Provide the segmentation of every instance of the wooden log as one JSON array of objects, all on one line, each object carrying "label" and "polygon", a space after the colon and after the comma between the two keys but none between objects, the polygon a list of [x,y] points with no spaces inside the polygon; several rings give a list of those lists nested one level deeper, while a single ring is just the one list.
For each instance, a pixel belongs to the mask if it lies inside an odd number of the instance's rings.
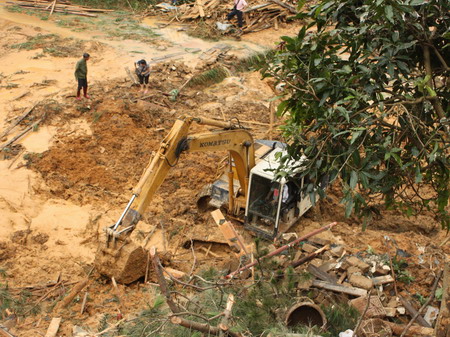
[{"label": "wooden log", "polygon": [[2,145],[0,151],[3,151],[6,147],[10,145],[23,136],[34,128],[38,123],[33,124],[35,125],[30,126],[24,130],[16,136],[12,138],[12,139],[8,141],[4,144]]},{"label": "wooden log", "polygon": [[297,10],[294,7],[279,0],[269,0],[287,9],[293,14],[297,14]]},{"label": "wooden log", "polygon": [[308,273],[309,272],[316,277],[324,281],[328,282],[332,284],[337,284],[337,279],[333,276],[323,271],[317,267],[311,264],[310,264],[307,269]]},{"label": "wooden log", "polygon": [[51,10],[49,16],[51,16],[53,14],[57,0],[53,0],[55,1],[53,2]]},{"label": "wooden log", "polygon": [[16,337],[16,336],[10,333],[7,328],[0,325],[0,336],[3,337]]},{"label": "wooden log", "polygon": [[300,259],[300,260],[292,262],[291,265],[291,266],[295,268],[313,259],[321,253],[326,250],[329,249],[329,246],[325,246],[321,248],[312,253],[305,257]]},{"label": "wooden log", "polygon": [[226,332],[229,330],[228,326],[228,322],[231,315],[233,305],[234,305],[235,300],[234,296],[231,292],[228,296],[227,301],[226,307],[223,313],[223,317],[219,325],[219,329],[221,330],[219,333],[219,337],[224,337]]},{"label": "wooden log", "polygon": [[[170,319],[173,324],[176,324],[182,326],[186,328],[195,330],[199,331],[208,335],[219,335],[219,334],[221,330],[217,327],[204,323],[200,323],[189,320],[176,316],[171,316]],[[241,333],[236,333],[231,331],[227,331],[227,336],[236,337],[242,337]]]},{"label": "wooden log", "polygon": [[33,110],[35,106],[34,104],[32,107],[26,108],[21,116],[8,128],[1,134],[0,135],[0,139],[9,134],[10,131],[16,126],[33,111]]},{"label": "wooden log", "polygon": [[81,316],[84,312],[87,301],[88,295],[88,291],[86,291],[84,296],[83,299],[80,311]]},{"label": "wooden log", "polygon": [[[417,314],[417,310],[413,307],[413,305],[404,298],[401,296],[399,296],[399,299],[402,304],[408,312],[409,313],[411,317],[413,317]],[[422,326],[431,328],[431,325],[427,322],[425,320],[421,315],[418,315],[416,321]]]},{"label": "wooden log", "polygon": [[253,6],[243,10],[244,13],[248,13],[254,11],[268,6],[272,4],[269,3],[263,3],[265,4],[261,4]]},{"label": "wooden log", "polygon": [[87,286],[89,280],[86,278],[75,285],[67,296],[55,306],[54,312],[56,312],[68,306],[77,295],[80,292]]},{"label": "wooden log", "polygon": [[[97,15],[84,12],[76,11],[72,10],[56,9],[55,8],[54,12],[76,15],[90,17],[98,17]],[[36,10],[43,11],[47,11],[45,8],[41,8],[33,6],[27,5],[22,6],[21,4],[21,7]]]},{"label": "wooden log", "polygon": [[45,337],[55,337],[59,329],[59,328],[61,321],[61,317],[55,318],[54,316],[51,321],[46,333]]},{"label": "wooden log", "polygon": [[[405,335],[405,337],[409,337],[428,336],[433,336],[434,330],[431,328],[422,327],[417,325],[414,325],[410,327]],[[383,322],[387,323],[394,333],[396,336],[400,335],[405,328],[407,326],[390,322],[385,321]]]},{"label": "wooden log", "polygon": [[196,3],[197,7],[200,17],[205,17],[205,12],[204,12],[202,0],[196,0]]},{"label": "wooden log", "polygon": [[150,254],[152,259],[153,265],[161,292],[166,298],[166,301],[169,307],[173,313],[178,313],[181,311],[177,304],[173,301],[171,296],[165,279],[163,273],[162,269],[160,266],[160,261],[155,247],[153,245],[150,249]]},{"label": "wooden log", "polygon": [[446,262],[445,267],[443,283],[443,295],[439,315],[436,322],[435,331],[436,337],[448,337],[450,334],[450,325],[449,327],[450,319],[450,262]]},{"label": "wooden log", "polygon": [[333,291],[350,295],[358,297],[361,296],[366,296],[368,292],[364,289],[357,288],[353,287],[349,287],[337,284],[333,284],[328,282],[316,280],[314,280],[312,284],[313,286]]}]

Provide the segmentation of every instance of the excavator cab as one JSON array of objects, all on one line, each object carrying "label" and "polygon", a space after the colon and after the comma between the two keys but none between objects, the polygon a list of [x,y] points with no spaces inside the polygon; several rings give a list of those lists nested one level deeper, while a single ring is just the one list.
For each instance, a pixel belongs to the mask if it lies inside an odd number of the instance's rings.
[{"label": "excavator cab", "polygon": [[260,160],[251,170],[250,175],[249,191],[245,213],[245,227],[250,230],[263,237],[270,239],[277,237],[279,233],[286,232],[308,209],[312,207],[312,203],[309,195],[301,192],[304,182],[303,177],[300,181],[300,186],[284,179],[279,180],[275,180],[275,171],[279,164],[279,160],[275,159],[279,156],[278,152],[284,152],[278,148],[272,151],[265,157]]}]

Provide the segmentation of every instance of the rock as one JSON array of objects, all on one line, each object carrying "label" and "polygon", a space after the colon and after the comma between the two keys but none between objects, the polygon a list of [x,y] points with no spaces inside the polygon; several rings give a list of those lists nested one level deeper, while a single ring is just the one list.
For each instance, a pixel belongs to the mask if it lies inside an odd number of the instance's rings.
[{"label": "rock", "polygon": [[347,274],[350,276],[354,274],[358,275],[362,275],[362,273],[361,269],[355,266],[350,266],[347,270]]},{"label": "rock", "polygon": [[353,286],[364,289],[369,290],[373,288],[373,284],[372,280],[368,278],[361,275],[358,275],[354,274],[349,276],[349,281]]},{"label": "rock", "polygon": [[424,319],[432,326],[433,326],[435,321],[437,318],[439,314],[439,309],[431,306],[427,306],[426,309],[425,316],[424,314]]},{"label": "rock", "polygon": [[[354,256],[347,257],[344,264],[344,269],[346,269],[350,266],[355,266],[359,268],[364,273],[366,273],[369,269],[370,268],[369,264],[366,263]],[[348,267],[346,268],[345,266],[347,265]]]},{"label": "rock", "polygon": [[407,310],[403,307],[397,307],[396,309],[399,314],[401,315],[405,315],[406,311]]},{"label": "rock", "polygon": [[343,252],[344,252],[344,246],[340,245],[333,247],[330,249],[331,254],[336,257],[341,257]]},{"label": "rock", "polygon": [[91,335],[80,327],[75,325],[74,325],[72,330],[73,336],[74,337],[87,337]]}]

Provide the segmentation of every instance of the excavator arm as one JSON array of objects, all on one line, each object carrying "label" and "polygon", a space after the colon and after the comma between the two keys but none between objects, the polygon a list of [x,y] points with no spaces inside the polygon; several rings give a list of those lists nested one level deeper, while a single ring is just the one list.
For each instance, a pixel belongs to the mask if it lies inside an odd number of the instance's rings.
[{"label": "excavator arm", "polygon": [[[107,228],[107,245],[112,238],[113,241],[121,235],[132,231],[149,205],[157,190],[164,181],[170,169],[178,163],[181,153],[186,152],[228,151],[235,165],[235,171],[240,184],[239,194],[246,198],[248,188],[250,171],[255,164],[254,142],[252,136],[245,129],[235,127],[231,122],[224,122],[206,118],[184,117],[177,120],[168,134],[165,138],[145,169],[138,183],[133,191],[133,195],[119,219],[113,226]],[[189,129],[193,123],[218,127],[221,128],[206,132],[194,134],[189,134]],[[233,172],[230,159],[229,179],[229,185],[232,190]],[[231,189],[230,194],[230,207],[232,207],[234,197]]]}]

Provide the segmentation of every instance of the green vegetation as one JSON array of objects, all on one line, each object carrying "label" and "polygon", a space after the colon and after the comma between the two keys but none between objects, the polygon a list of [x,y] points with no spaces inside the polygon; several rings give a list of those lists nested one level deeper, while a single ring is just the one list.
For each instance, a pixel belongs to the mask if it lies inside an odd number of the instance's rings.
[{"label": "green vegetation", "polygon": [[200,74],[193,77],[189,83],[190,86],[196,86],[196,85],[200,86],[205,87],[209,86],[213,84],[222,82],[225,78],[230,76],[230,73],[228,69],[222,66],[217,66],[215,67],[210,69]]},{"label": "green vegetation", "polygon": [[408,265],[406,261],[403,259],[398,259],[396,256],[392,261],[393,268],[395,273],[396,280],[397,280],[404,283],[409,284],[414,281],[414,277],[411,276],[411,275],[406,269]]},{"label": "green vegetation", "polygon": [[9,48],[23,50],[22,49],[26,50],[43,49],[43,55],[50,55],[56,57],[67,57],[77,55],[84,47],[84,43],[80,40],[69,38],[62,38],[55,34],[39,34],[35,36],[31,36],[27,37],[27,41],[22,43],[14,44]]},{"label": "green vegetation", "polygon": [[262,69],[263,74],[285,84],[285,99],[278,107],[278,113],[288,118],[283,128],[284,136],[289,144],[287,156],[280,159],[283,165],[277,175],[291,177],[297,168],[287,164],[291,159],[299,160],[304,154],[309,161],[301,164],[305,170],[303,174],[310,182],[304,190],[314,199],[317,184],[325,180],[338,180],[344,193],[342,201],[346,206],[346,215],[350,216],[353,212],[368,223],[381,205],[413,215],[424,210],[432,211],[445,229],[450,230],[450,216],[448,210],[450,191],[449,135],[450,93],[448,89],[450,57],[449,48],[450,30],[450,1],[444,0],[323,0],[298,17],[308,23],[295,37],[282,36],[283,46]]},{"label": "green vegetation", "polygon": [[[13,293],[7,283],[0,283],[0,317],[7,317],[8,315],[7,310],[19,316],[24,317],[31,315],[35,315],[39,313],[41,309],[40,306],[33,303],[31,298],[32,294],[26,289],[22,290],[16,294],[16,292]],[[5,270],[1,268],[0,275],[1,277],[5,278],[7,275]]]},{"label": "green vegetation", "polygon": [[75,0],[71,3],[92,7],[94,8],[115,9],[130,9],[134,11],[142,10],[148,7],[157,3],[155,0]]}]

